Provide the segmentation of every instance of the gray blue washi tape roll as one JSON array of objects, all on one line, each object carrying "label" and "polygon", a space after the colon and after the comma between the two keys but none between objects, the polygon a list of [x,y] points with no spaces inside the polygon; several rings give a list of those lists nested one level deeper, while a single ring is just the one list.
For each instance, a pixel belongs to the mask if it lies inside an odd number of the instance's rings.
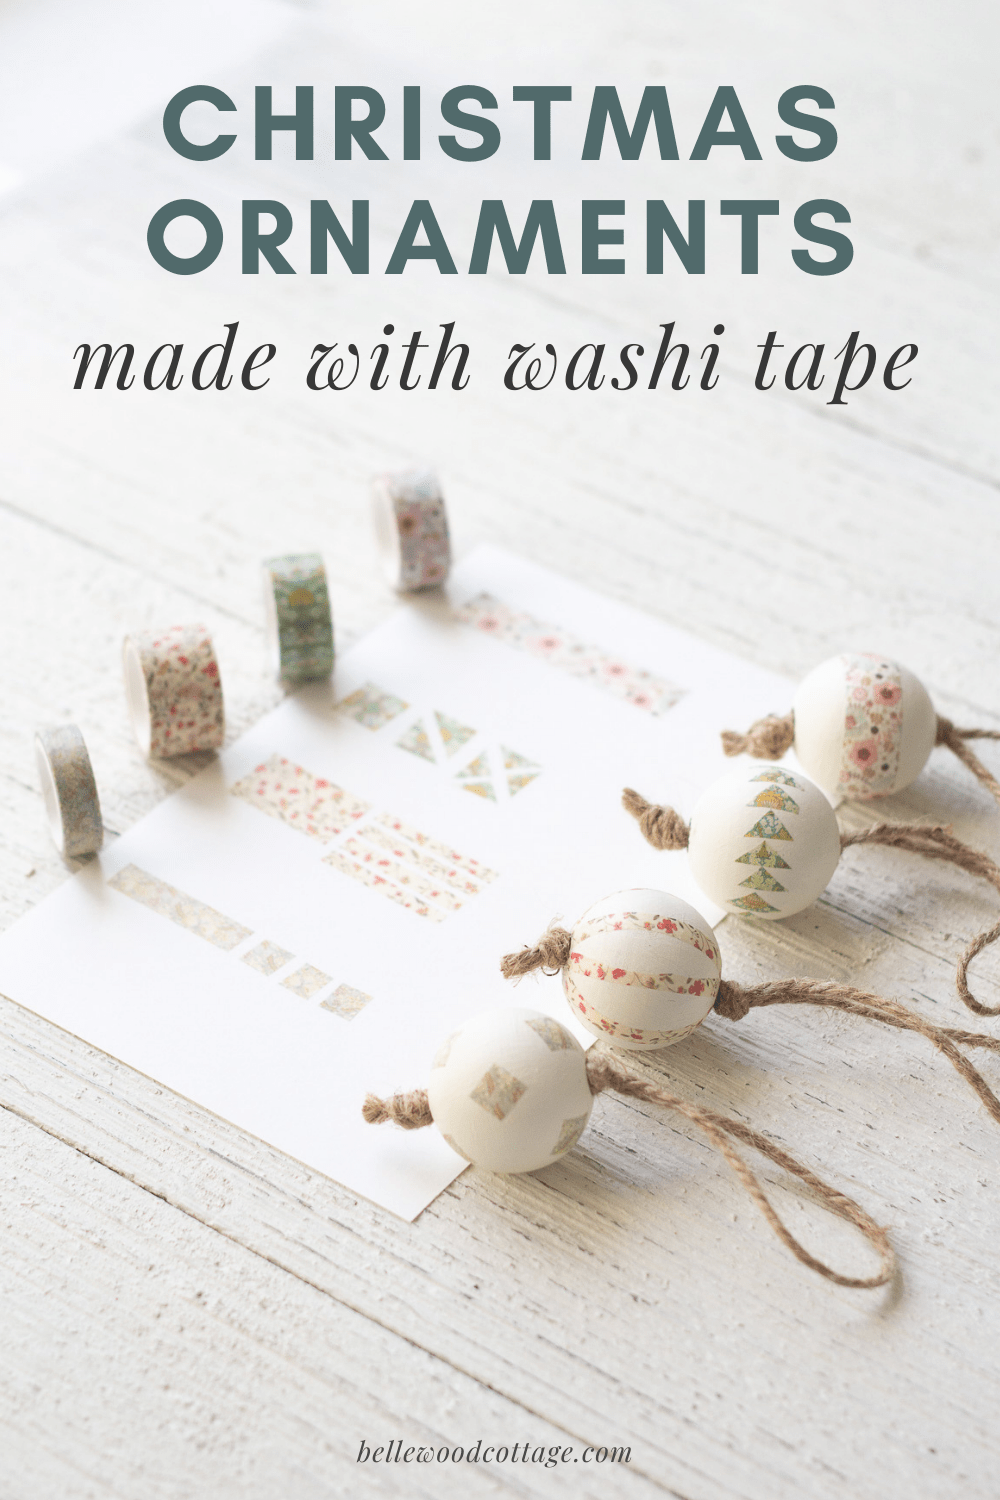
[{"label": "gray blue washi tape roll", "polygon": [[103,824],[96,784],[89,755],[82,734],[77,726],[70,724],[39,729],[35,738],[35,751],[39,778],[52,837],[61,854],[68,858],[96,853],[103,843]]},{"label": "gray blue washi tape roll", "polygon": [[334,662],[334,637],[332,616],[325,567],[318,553],[285,555],[264,562],[264,587],[269,647],[279,679],[293,684],[330,676]]},{"label": "gray blue washi tape roll", "polygon": [[437,476],[431,470],[413,469],[396,473],[377,476],[372,482],[372,502],[374,523],[388,581],[400,592],[413,592],[440,586],[447,579],[451,560],[450,536],[443,493]]}]

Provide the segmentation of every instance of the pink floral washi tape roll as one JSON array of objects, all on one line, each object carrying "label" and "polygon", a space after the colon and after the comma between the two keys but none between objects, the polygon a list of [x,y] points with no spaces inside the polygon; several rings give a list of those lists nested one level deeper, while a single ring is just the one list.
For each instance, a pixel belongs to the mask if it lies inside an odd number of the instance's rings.
[{"label": "pink floral washi tape roll", "polygon": [[194,751],[220,748],[224,735],[224,710],[220,674],[211,638],[204,625],[175,626],[161,632],[144,632],[124,639],[124,673],[129,710],[136,738],[145,756],[167,758]]},{"label": "pink floral washi tape roll", "polygon": [[103,824],[96,784],[89,755],[81,732],[77,726],[71,724],[40,729],[35,738],[36,763],[51,834],[60,853],[67,859],[96,853],[103,843]]},{"label": "pink floral washi tape roll", "polygon": [[416,469],[379,476],[373,481],[372,493],[375,527],[389,582],[400,592],[412,592],[439,586],[447,579],[451,560],[450,542],[446,509],[439,481],[432,471]]}]

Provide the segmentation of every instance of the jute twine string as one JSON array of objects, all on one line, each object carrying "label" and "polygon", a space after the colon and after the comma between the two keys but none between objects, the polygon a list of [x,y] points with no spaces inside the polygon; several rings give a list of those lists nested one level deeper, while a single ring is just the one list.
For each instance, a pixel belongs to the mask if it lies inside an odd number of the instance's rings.
[{"label": "jute twine string", "polygon": [[622,793],[622,805],[637,821],[644,838],[657,850],[676,850],[688,847],[689,827],[675,810],[667,806],[652,804],[632,788],[625,788]]},{"label": "jute twine string", "polygon": [[[591,1090],[595,1095],[607,1089],[670,1109],[696,1125],[720,1151],[772,1229],[797,1260],[835,1284],[853,1288],[875,1288],[886,1284],[896,1273],[896,1260],[886,1232],[859,1204],[825,1182],[787,1152],[742,1122],[689,1102],[632,1071],[608,1052],[594,1050],[588,1055],[587,1069]],[[839,1273],[810,1253],[788,1229],[763,1191],[758,1178],[734,1148],[729,1137],[756,1150],[811,1188],[826,1209],[858,1228],[876,1250],[882,1265],[878,1273],[869,1277],[850,1277]]]},{"label": "jute twine string", "polygon": [[362,1109],[364,1119],[370,1124],[381,1124],[391,1120],[406,1130],[423,1128],[433,1123],[426,1091],[420,1090],[398,1093],[385,1100],[372,1093],[367,1093]]},{"label": "jute twine string", "polygon": [[[720,735],[725,756],[734,757],[745,753],[756,759],[780,760],[794,742],[794,716],[790,711],[786,716],[768,715],[754,722],[745,734],[726,730]],[[956,727],[948,718],[938,715],[935,744],[945,746],[953,752],[1000,804],[1000,783],[965,743],[971,739],[1000,740],[1000,730]]]},{"label": "jute twine string", "polygon": [[927,1038],[949,1061],[975,1092],[993,1119],[1000,1124],[1000,1101],[981,1074],[957,1048],[962,1045],[1000,1052],[1000,1038],[937,1026],[899,1004],[872,993],[833,982],[790,979],[744,987],[732,981],[721,981],[714,1008],[724,1019],[742,1020],[751,1009],[780,1004],[808,1004],[835,1009],[899,1029],[913,1031]]},{"label": "jute twine string", "polygon": [[[879,823],[853,834],[841,834],[842,849],[865,843],[873,843],[900,848],[929,858],[950,862],[974,876],[985,880],[1000,894],[1000,867],[991,857],[957,840],[946,825],[895,824]],[[1000,1016],[1000,1006],[988,1006],[976,999],[969,989],[967,974],[972,959],[1000,937],[1000,922],[972,940],[958,961],[956,981],[959,995],[965,1005],[976,1014],[984,1016]]]},{"label": "jute twine string", "polygon": [[[946,861],[987,882],[1000,894],[1000,867],[992,858],[957,839],[948,825],[894,824],[882,822],[857,832],[841,834],[841,850],[863,844],[878,844],[915,853],[927,858]],[[655,848],[673,850],[688,847],[689,827],[673,809],[650,803],[632,788],[624,788],[621,805],[636,819],[645,838]],[[963,1003],[977,1015],[1000,1016],[1000,1006],[988,1006],[976,999],[968,985],[968,970],[971,960],[1000,937],[1000,922],[972,939],[957,964],[956,986]]]},{"label": "jute twine string", "polygon": [[[975,1092],[993,1119],[1000,1123],[1000,1101],[981,1074],[957,1048],[963,1046],[1000,1052],[1000,1038],[935,1025],[897,1003],[876,994],[834,982],[803,979],[790,979],[744,987],[733,981],[722,980],[713,1007],[723,1018],[735,1021],[743,1019],[751,1009],[780,1004],[808,1004],[835,1009],[885,1024],[896,1029],[913,1031],[927,1038],[948,1060]],[[501,970],[505,977],[519,976],[541,967],[541,944],[501,959]],[[558,929],[564,940],[564,964],[569,962],[572,938],[564,929]],[[546,943],[546,960],[552,963],[553,947]]]},{"label": "jute twine string", "polygon": [[1000,804],[1000,783],[973,753],[965,742],[970,739],[1000,739],[1000,731],[984,729],[958,729],[948,718],[938,715],[936,744],[946,746],[953,752]]},{"label": "jute twine string", "polygon": [[674,850],[687,848],[690,830],[688,825],[675,810],[669,807],[651,803],[632,788],[624,788],[622,794],[622,805],[636,820],[644,837],[656,850]]},{"label": "jute twine string", "polygon": [[[698,1127],[723,1155],[779,1239],[800,1262],[837,1285],[862,1289],[876,1288],[889,1282],[896,1275],[896,1259],[886,1231],[857,1203],[822,1180],[783,1149],[739,1121],[688,1102],[635,1073],[607,1053],[595,1050],[588,1055],[586,1068],[592,1094],[610,1090],[670,1109]],[[758,1151],[812,1190],[826,1209],[858,1228],[877,1252],[881,1265],[878,1273],[869,1277],[846,1277],[810,1253],[790,1231],[771,1204],[755,1174],[732,1145],[730,1137]],[[433,1123],[426,1091],[418,1090],[382,1099],[370,1093],[363,1104],[363,1116],[368,1123],[379,1124],[392,1120],[406,1129],[422,1128]]]}]

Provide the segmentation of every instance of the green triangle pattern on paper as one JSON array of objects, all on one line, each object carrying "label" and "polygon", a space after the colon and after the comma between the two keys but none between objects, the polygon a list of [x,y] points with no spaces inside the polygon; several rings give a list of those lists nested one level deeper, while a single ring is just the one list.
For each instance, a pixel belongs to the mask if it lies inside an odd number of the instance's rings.
[{"label": "green triangle pattern on paper", "polygon": [[511,797],[531,783],[537,776],[541,774],[540,771],[535,770],[526,773],[512,774],[508,775],[507,780],[508,787]]},{"label": "green triangle pattern on paper", "polygon": [[802,790],[792,776],[777,768],[771,768],[761,772],[757,775],[750,779],[755,782],[764,781],[776,782]]},{"label": "green triangle pattern on paper", "polygon": [[793,837],[779,820],[773,811],[769,811],[746,833],[745,837],[793,841]]},{"label": "green triangle pattern on paper", "polygon": [[461,789],[471,792],[485,799],[489,800],[496,801],[496,795],[492,781],[468,781],[463,783]]},{"label": "green triangle pattern on paper", "polygon": [[479,756],[475,757],[469,764],[455,773],[457,779],[477,779],[488,778],[491,774],[488,752],[482,752]]},{"label": "green triangle pattern on paper", "polygon": [[397,747],[419,756],[434,763],[435,757],[430,739],[422,720],[416,720],[396,743]]},{"label": "green triangle pattern on paper", "polygon": [[475,729],[461,724],[456,720],[447,715],[435,710],[435,717],[440,735],[445,748],[446,755],[450,757],[457,753],[476,733]]},{"label": "green triangle pattern on paper", "polygon": [[770,904],[754,893],[742,898],[736,898],[731,901],[731,905],[747,911],[759,913],[777,911],[778,908]]},{"label": "green triangle pattern on paper", "polygon": [[770,868],[778,868],[787,869],[791,868],[781,855],[769,849],[766,843],[762,843],[756,850],[739,857],[735,862],[747,864],[753,864]]},{"label": "green triangle pattern on paper", "polygon": [[758,868],[754,873],[739,883],[743,887],[747,887],[757,890],[768,890],[778,892],[783,892],[787,889],[764,869]]},{"label": "green triangle pattern on paper", "polygon": [[509,771],[519,768],[531,768],[536,766],[535,762],[506,746],[501,745],[501,752],[503,756],[505,769]]},{"label": "green triangle pattern on paper", "polygon": [[776,786],[772,785],[757,794],[749,806],[754,807],[768,807],[798,814],[799,810],[798,804],[788,794]]}]

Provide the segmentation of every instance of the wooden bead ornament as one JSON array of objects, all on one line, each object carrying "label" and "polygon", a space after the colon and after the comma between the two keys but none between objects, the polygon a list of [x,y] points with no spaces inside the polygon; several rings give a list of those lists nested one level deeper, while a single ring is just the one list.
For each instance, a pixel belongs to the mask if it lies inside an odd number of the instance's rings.
[{"label": "wooden bead ornament", "polygon": [[[843,850],[858,844],[879,844],[951,863],[986,881],[1000,894],[1000,867],[988,856],[959,841],[945,825],[880,823],[854,833],[842,833],[827,799],[800,771],[793,775],[774,764],[721,778],[704,792],[693,810],[690,827],[673,808],[651,803],[632,788],[622,791],[622,805],[637,821],[645,839],[658,850],[687,849],[692,874],[705,895],[727,911],[766,920],[782,919],[804,909],[820,894],[833,874]],[[985,1006],[972,995],[968,983],[968,966],[976,955],[1000,937],[999,922],[974,938],[959,959],[956,984],[962,1002],[978,1015],[1000,1015],[1000,1007]]]},{"label": "wooden bead ornament", "polygon": [[[535,1010],[502,1008],[477,1015],[448,1037],[436,1056],[427,1088],[382,1099],[369,1093],[362,1108],[365,1120],[372,1125],[393,1121],[408,1130],[435,1125],[455,1151],[479,1167],[498,1172],[523,1174],[564,1158],[583,1134],[597,1093],[610,1090],[670,1109],[696,1125],[724,1156],[777,1235],[799,1261],[836,1284],[857,1289],[883,1286],[896,1275],[896,1260],[886,1232],[860,1205],[823,1181],[775,1143],[738,1121],[691,1103],[626,1068],[617,1058],[596,1049],[587,1054],[559,1023]],[[844,1276],[815,1257],[790,1233],[768,1200],[759,1181],[733,1146],[734,1140],[754,1149],[805,1184],[817,1195],[825,1208],[858,1228],[878,1253],[880,1271],[869,1277]]]},{"label": "wooden bead ornament", "polygon": [[926,690],[914,674],[900,664],[874,653],[845,653],[820,664],[802,681],[794,697],[792,712],[784,716],[770,715],[754,723],[746,735],[724,730],[721,741],[726,756],[745,754],[767,760],[779,760],[792,746],[802,767],[829,796],[865,800],[890,794],[909,786],[922,771],[935,744],[948,746],[1000,803],[1000,784],[967,746],[968,739],[1000,739],[1000,730],[961,729],[936,713]]},{"label": "wooden bead ornament", "polygon": [[588,1123],[593,1100],[586,1076],[586,1054],[576,1039],[556,1021],[533,1010],[507,1009],[478,1015],[450,1036],[435,1055],[427,1091],[430,1112],[444,1137],[458,1154],[492,1171],[507,1173],[529,1172],[555,1162],[573,1146]]},{"label": "wooden bead ornament", "polygon": [[[588,1028],[618,1046],[630,1045],[617,1031],[615,987],[633,987],[632,1015],[638,1018],[634,1031],[644,1039],[630,1044],[647,1050],[673,1044],[691,1033],[711,1011],[730,1021],[743,1020],[752,1009],[778,1005],[799,1004],[830,1008],[924,1036],[942,1053],[976,1093],[995,1121],[1000,1124],[1000,1100],[958,1047],[982,1048],[1000,1053],[1000,1038],[933,1025],[895,1001],[847,985],[804,979],[776,981],[745,987],[721,976],[705,989],[705,998],[712,995],[698,1021],[672,1029],[664,1024],[670,1008],[684,992],[685,979],[675,974],[640,973],[613,967],[593,979],[610,998],[600,1007],[581,1011],[575,1000],[575,985],[566,983],[579,972],[581,954],[577,939],[588,930],[587,916],[572,930],[552,926],[535,945],[504,956],[500,968],[506,978],[517,979],[535,970],[562,975],[565,995],[575,1016]],[[618,892],[590,909],[639,914],[642,906],[657,917],[655,922],[679,925],[690,919],[691,907],[668,893],[642,890]],[[696,918],[703,936],[711,943],[713,964],[720,965],[714,934],[710,939],[701,918]],[[646,1039],[655,1036],[664,1038],[656,1043]]]},{"label": "wooden bead ornament", "polygon": [[[565,997],[577,1020],[595,1036],[611,1038],[617,1046],[635,1051],[657,1049],[681,1040],[695,1030],[712,1008],[721,978],[721,965],[714,934],[699,913],[678,898],[656,890],[636,889],[617,893],[588,908],[570,935],[558,928],[547,963],[543,943],[524,953],[525,969],[517,968],[522,956],[513,954],[503,961],[506,978],[543,966],[561,973]],[[564,936],[570,941],[566,952]]]},{"label": "wooden bead ornament", "polygon": [[692,814],[687,844],[690,867],[697,884],[720,907],[771,921],[797,913],[812,903],[826,887],[841,857],[840,831],[833,808],[825,795],[803,775],[793,776],[777,766],[743,768],[717,780],[701,795]]}]

